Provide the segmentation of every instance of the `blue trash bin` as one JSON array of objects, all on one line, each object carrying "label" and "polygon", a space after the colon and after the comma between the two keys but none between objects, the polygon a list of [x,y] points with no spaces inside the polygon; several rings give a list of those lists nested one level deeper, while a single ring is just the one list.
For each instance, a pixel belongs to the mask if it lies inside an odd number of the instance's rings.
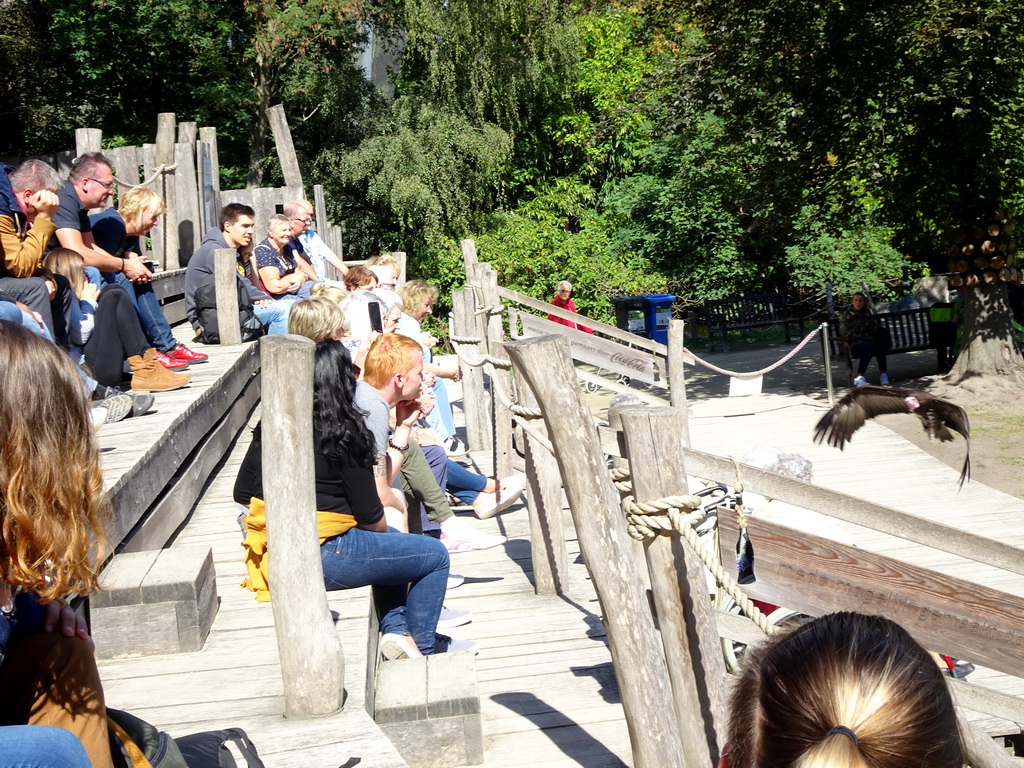
[{"label": "blue trash bin", "polygon": [[644,337],[648,337],[648,326],[644,299],[640,297],[617,297],[612,300],[615,307],[616,325],[619,329]]},{"label": "blue trash bin", "polygon": [[672,307],[677,297],[671,294],[655,294],[643,296],[647,333],[647,337],[659,343],[667,345],[669,324],[672,317]]}]

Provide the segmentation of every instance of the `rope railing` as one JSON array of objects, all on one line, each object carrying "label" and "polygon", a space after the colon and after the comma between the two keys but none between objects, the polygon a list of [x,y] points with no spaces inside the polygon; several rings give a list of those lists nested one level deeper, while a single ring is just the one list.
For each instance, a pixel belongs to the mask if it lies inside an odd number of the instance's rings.
[{"label": "rope railing", "polygon": [[126,182],[119,179],[116,176],[112,177],[115,183],[121,187],[132,188],[146,187],[150,185],[165,174],[176,170],[177,164],[166,165],[168,164],[162,164],[154,169],[154,174],[147,179],[137,184]]},{"label": "rope railing", "polygon": [[740,379],[753,379],[775,370],[783,365],[796,355],[817,335],[821,332],[826,323],[822,323],[799,342],[796,347],[775,363],[759,370],[751,372],[735,372],[717,366],[704,360],[688,349],[685,350],[694,360],[698,364],[718,373]]}]

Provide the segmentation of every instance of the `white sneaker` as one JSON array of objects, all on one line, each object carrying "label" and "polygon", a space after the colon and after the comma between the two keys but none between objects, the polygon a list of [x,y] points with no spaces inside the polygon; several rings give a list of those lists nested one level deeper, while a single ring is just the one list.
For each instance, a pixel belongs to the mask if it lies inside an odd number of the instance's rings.
[{"label": "white sneaker", "polygon": [[475,530],[462,520],[453,516],[441,524],[442,533],[441,540],[446,546],[450,553],[454,553],[491,548],[503,544],[507,540],[505,536],[485,534]]},{"label": "white sneaker", "polygon": [[467,445],[457,437],[453,435],[443,442],[448,457],[463,456],[469,452]]},{"label": "white sneaker", "polygon": [[446,590],[454,589],[460,586],[464,583],[465,579],[464,575],[453,573],[449,573]]},{"label": "white sneaker", "polygon": [[527,480],[525,475],[514,475],[500,481],[500,493],[480,493],[477,499],[473,503],[472,507],[478,519],[488,519],[507,509],[518,501],[526,487]]},{"label": "white sneaker", "polygon": [[880,384],[883,386],[888,386],[890,382],[888,377],[886,373],[880,373]]},{"label": "white sneaker", "polygon": [[455,639],[442,634],[436,634],[435,653],[471,652],[476,656],[479,652],[479,645],[474,641]]},{"label": "white sneaker", "polygon": [[438,628],[451,628],[461,626],[472,622],[472,614],[470,610],[451,609],[443,605],[437,625]]},{"label": "white sneaker", "polygon": [[862,376],[858,376],[853,380],[854,387],[864,386],[868,385],[868,381]]}]

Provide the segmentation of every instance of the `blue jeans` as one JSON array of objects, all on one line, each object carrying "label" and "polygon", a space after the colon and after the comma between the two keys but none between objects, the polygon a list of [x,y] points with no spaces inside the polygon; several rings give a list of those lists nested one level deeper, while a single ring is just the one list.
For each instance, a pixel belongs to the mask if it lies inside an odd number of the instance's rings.
[{"label": "blue jeans", "polygon": [[447,460],[447,490],[464,504],[471,505],[485,488],[487,481],[487,477],[470,471],[455,461]]},{"label": "blue jeans", "polygon": [[2,320],[23,325],[37,334],[41,335],[51,341],[52,340],[45,326],[40,326],[31,315],[23,311],[13,302],[0,301],[0,320]]},{"label": "blue jeans", "polygon": [[47,726],[26,725],[0,727],[0,768],[90,768],[91,763],[81,742],[66,729]]},{"label": "blue jeans", "polygon": [[151,283],[132,283],[123,273],[101,272],[104,283],[121,285],[128,293],[138,316],[143,330],[151,345],[161,351],[166,352],[175,348],[177,342],[163,313]]},{"label": "blue jeans", "polygon": [[379,533],[354,528],[329,540],[320,547],[326,590],[335,590],[372,585],[382,632],[411,636],[424,655],[433,654],[436,628],[446,590],[449,570],[449,556],[445,545],[432,537],[394,532]]},{"label": "blue jeans", "polygon": [[260,306],[254,305],[253,310],[256,317],[264,326],[267,330],[268,335],[288,333],[288,316],[292,302],[276,301],[266,306]]}]

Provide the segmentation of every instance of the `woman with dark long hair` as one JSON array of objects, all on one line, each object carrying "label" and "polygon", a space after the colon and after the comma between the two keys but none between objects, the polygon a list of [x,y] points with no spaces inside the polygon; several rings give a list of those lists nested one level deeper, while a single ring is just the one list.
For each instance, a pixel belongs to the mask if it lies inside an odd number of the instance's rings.
[{"label": "woman with dark long hair", "polygon": [[[381,652],[389,659],[460,650],[476,650],[476,644],[435,634],[447,584],[450,560],[444,544],[430,537],[393,532],[388,529],[374,480],[375,443],[353,401],[356,383],[351,358],[342,344],[330,339],[317,342],[314,373],[314,464],[320,549],[326,590],[338,590],[372,585],[382,633]],[[260,572],[266,545],[262,513],[263,483],[260,436],[258,427],[235,484],[235,501],[249,506],[246,541],[251,585],[257,591],[266,586],[265,575]]]},{"label": "woman with dark long hair", "polygon": [[889,341],[885,330],[879,326],[868,305],[866,295],[861,292],[855,292],[851,298],[851,305],[840,318],[840,338],[850,346],[850,356],[859,358],[858,372],[854,382],[855,387],[868,384],[865,374],[872,358],[877,358],[880,376],[880,385],[888,386],[886,353],[889,348]]},{"label": "woman with dark long hair", "polygon": [[70,731],[82,742],[95,768],[113,765],[107,735],[106,709],[90,638],[84,620],[67,606],[67,595],[87,595],[96,588],[98,569],[104,555],[102,532],[108,513],[98,452],[81,378],[69,357],[51,343],[20,325],[0,321],[0,725],[51,725]]}]

